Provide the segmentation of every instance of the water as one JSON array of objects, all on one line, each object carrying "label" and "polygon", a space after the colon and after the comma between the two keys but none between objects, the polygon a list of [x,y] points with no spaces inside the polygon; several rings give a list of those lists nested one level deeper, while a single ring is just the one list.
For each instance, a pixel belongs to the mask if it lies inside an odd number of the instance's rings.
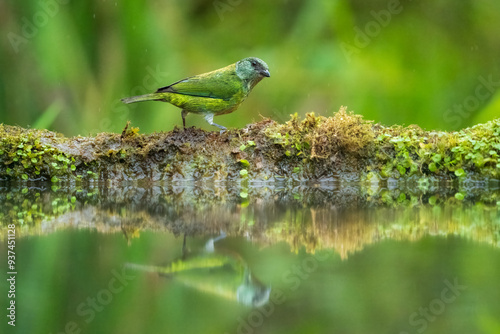
[{"label": "water", "polygon": [[[16,327],[10,326],[3,310],[1,333],[394,333],[500,333],[500,237],[499,190],[495,186],[466,189],[464,200],[457,199],[455,190],[447,188],[421,190],[409,188],[367,188],[354,184],[329,183],[282,187],[207,187],[185,184],[145,187],[108,187],[101,185],[84,188],[52,188],[48,185],[20,186],[11,185],[0,188],[1,250],[1,272],[7,273],[7,236],[9,224],[16,224],[15,265]],[[10,285],[2,280],[2,310],[6,309],[11,298],[5,298]]]}]

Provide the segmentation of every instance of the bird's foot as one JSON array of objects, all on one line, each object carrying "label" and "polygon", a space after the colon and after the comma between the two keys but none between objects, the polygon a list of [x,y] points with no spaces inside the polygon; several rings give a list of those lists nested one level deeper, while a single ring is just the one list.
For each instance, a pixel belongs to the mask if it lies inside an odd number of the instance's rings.
[{"label": "bird's foot", "polygon": [[207,114],[205,117],[205,119],[210,125],[215,126],[221,129],[220,134],[224,133],[227,129],[227,128],[221,125],[214,123],[213,120],[214,115],[212,114]]}]

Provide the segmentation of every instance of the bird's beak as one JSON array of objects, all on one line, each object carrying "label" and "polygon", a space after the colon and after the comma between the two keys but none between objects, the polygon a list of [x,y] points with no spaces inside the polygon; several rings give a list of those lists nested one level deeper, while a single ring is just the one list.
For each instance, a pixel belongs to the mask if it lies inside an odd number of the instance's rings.
[{"label": "bird's beak", "polygon": [[268,70],[264,69],[260,71],[260,73],[261,75],[266,77],[270,77],[270,72]]}]

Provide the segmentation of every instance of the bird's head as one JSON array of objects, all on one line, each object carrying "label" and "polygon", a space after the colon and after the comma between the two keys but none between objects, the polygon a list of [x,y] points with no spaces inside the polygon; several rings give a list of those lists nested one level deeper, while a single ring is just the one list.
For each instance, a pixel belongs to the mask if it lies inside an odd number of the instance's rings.
[{"label": "bird's head", "polygon": [[237,301],[242,304],[247,306],[258,307],[266,304],[269,300],[271,290],[271,286],[266,286],[255,277],[251,273],[248,269],[245,270],[244,279],[242,284],[238,286],[236,293]]},{"label": "bird's head", "polygon": [[270,74],[268,66],[264,61],[258,58],[254,57],[250,57],[241,60],[236,63],[236,73],[239,78],[250,83],[250,88],[252,88],[264,77],[270,77]]}]

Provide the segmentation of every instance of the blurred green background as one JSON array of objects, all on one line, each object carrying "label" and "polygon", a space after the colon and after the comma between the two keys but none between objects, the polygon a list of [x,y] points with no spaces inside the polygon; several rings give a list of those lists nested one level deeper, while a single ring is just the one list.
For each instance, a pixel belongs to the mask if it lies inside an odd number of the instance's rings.
[{"label": "blurred green background", "polygon": [[[150,273],[123,271],[122,264],[127,261],[144,264],[166,264],[181,256],[182,239],[167,233],[144,232],[128,246],[122,235],[101,233],[77,228],[58,231],[49,235],[18,239],[16,251],[19,260],[16,299],[17,313],[16,328],[10,327],[5,320],[0,323],[1,333],[24,334],[88,334],[186,333],[229,334],[379,333],[414,334],[472,333],[499,334],[500,292],[497,281],[500,270],[500,257],[497,249],[456,237],[427,237],[416,242],[387,240],[370,246],[343,261],[338,254],[324,250],[312,255],[301,250],[298,254],[292,253],[287,245],[282,243],[265,248],[242,238],[228,238],[218,245],[244,257],[255,275],[281,296],[278,303],[270,302],[264,309],[253,309],[224,298],[185,286],[174,278]],[[193,250],[202,247],[207,238],[188,239],[188,246]],[[446,290],[446,282],[466,287],[454,293]],[[441,304],[443,308],[436,308],[443,293],[452,300]],[[8,290],[7,282],[2,280],[0,287],[4,291]],[[0,302],[4,311],[8,301],[5,296]],[[118,292],[110,294],[110,283]],[[423,314],[426,308],[428,322]]]},{"label": "blurred green background", "polygon": [[[415,1],[379,0],[367,2],[359,0],[313,1],[284,0],[271,2],[266,0],[245,1],[241,0],[189,1],[124,0],[120,1],[95,0],[83,1],[57,0],[25,1],[1,0],[0,5],[0,26],[2,33],[0,59],[0,123],[57,130],[67,135],[86,135],[104,131],[120,132],[128,119],[143,132],[164,131],[182,125],[179,108],[164,103],[154,102],[124,106],[119,100],[124,97],[146,93],[188,76],[220,68],[248,56],[258,56],[268,63],[272,76],[259,84],[244,104],[233,114],[218,117],[216,123],[239,128],[260,119],[260,114],[282,122],[295,112],[302,116],[307,112],[328,116],[344,105],[367,118],[386,124],[417,124],[426,129],[454,130],[500,116],[500,45],[499,41],[500,3],[496,0],[427,0]],[[199,116],[189,115],[186,123],[212,130]]]}]

